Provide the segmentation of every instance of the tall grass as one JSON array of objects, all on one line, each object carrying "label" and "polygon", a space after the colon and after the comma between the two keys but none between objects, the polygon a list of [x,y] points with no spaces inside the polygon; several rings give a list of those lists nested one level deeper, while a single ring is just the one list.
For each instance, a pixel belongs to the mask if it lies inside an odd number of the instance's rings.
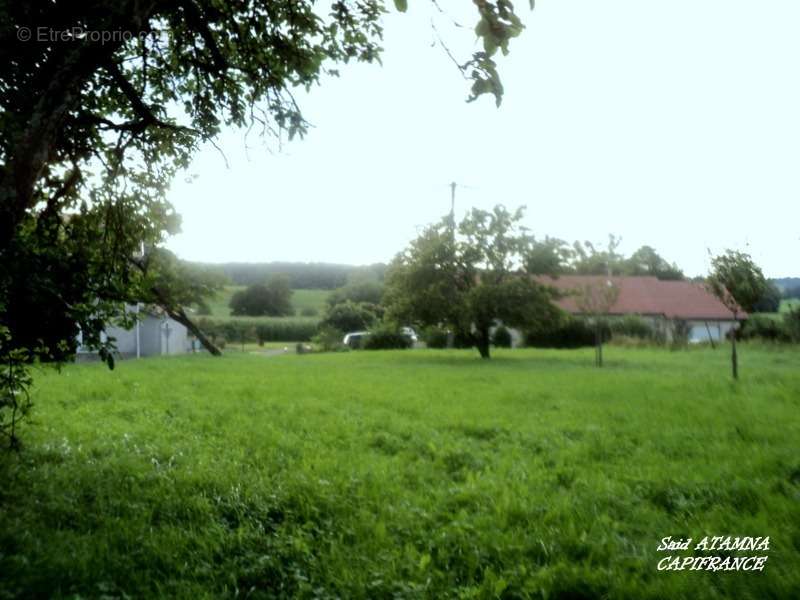
[{"label": "tall grass", "polygon": [[309,341],[318,330],[318,318],[294,317],[238,317],[228,319],[200,318],[197,323],[200,328],[213,339],[221,338],[228,343],[258,342],[271,341]]},{"label": "tall grass", "polygon": [[[266,357],[247,355],[170,357],[121,362],[113,372],[98,365],[69,365],[60,375],[44,369],[37,376],[35,421],[24,430],[25,451],[0,459],[0,598],[24,597],[477,598],[800,598],[800,377],[798,348],[741,346],[741,382],[731,383],[726,351],[608,348],[606,369],[592,368],[592,350],[497,350],[492,361],[481,361],[474,351],[414,351]],[[746,535],[771,537],[768,563],[762,573],[659,572],[657,545],[666,536]]]}]

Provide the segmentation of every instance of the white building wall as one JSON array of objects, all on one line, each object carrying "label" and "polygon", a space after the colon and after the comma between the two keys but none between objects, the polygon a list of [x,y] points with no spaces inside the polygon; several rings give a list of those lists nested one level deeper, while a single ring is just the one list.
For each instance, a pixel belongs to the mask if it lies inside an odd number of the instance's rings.
[{"label": "white building wall", "polygon": [[688,322],[690,327],[689,340],[692,343],[698,343],[712,341],[717,342],[725,340],[728,334],[737,324],[733,321],[699,321],[693,320]]},{"label": "white building wall", "polygon": [[[139,331],[139,355],[143,357],[152,356],[182,354],[191,350],[188,331],[185,326],[170,318],[156,316],[144,313],[138,325]],[[133,357],[137,356],[136,341],[137,326],[135,324],[132,328],[126,329],[116,326],[109,326],[102,335],[103,339],[110,337],[116,338],[115,345],[118,353],[126,357]],[[79,353],[86,353],[90,351],[81,345],[81,338],[79,334]]]},{"label": "white building wall", "polygon": [[188,332],[185,326],[170,318],[166,318],[159,323],[161,346],[161,355],[170,355],[186,353],[190,348],[190,344],[188,338]]},{"label": "white building wall", "polygon": [[140,356],[156,356],[161,354],[160,325],[161,319],[150,316],[146,316],[140,323]]},{"label": "white building wall", "polygon": [[[699,320],[689,320],[689,343],[695,343],[708,342],[710,338],[713,342],[725,341],[729,332],[738,325],[735,321]],[[645,315],[637,315],[651,326],[654,330],[663,332],[668,343],[673,339],[672,321],[661,316]],[[509,329],[512,335],[512,347],[524,347],[524,337],[521,331],[514,329]],[[618,317],[609,317],[613,319]]]},{"label": "white building wall", "polygon": [[105,330],[106,336],[115,338],[115,344],[118,352],[122,354],[131,354],[135,355],[136,351],[136,341],[135,328],[128,330],[116,326],[112,326]]}]

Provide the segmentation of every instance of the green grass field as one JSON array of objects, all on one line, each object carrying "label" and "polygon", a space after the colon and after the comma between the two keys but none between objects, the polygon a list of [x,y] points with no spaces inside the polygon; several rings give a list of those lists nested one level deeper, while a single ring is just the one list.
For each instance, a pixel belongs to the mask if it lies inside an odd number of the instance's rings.
[{"label": "green grass field", "polygon": [[782,299],[780,306],[780,313],[785,313],[795,308],[800,307],[800,299]]},{"label": "green grass field", "polygon": [[[309,290],[303,289],[294,290],[290,299],[295,311],[299,311],[308,308],[315,309],[320,317],[324,311],[326,298],[330,294],[330,290],[315,289]],[[240,318],[238,317],[231,317],[229,304],[231,298],[235,292],[246,288],[243,286],[226,286],[218,295],[209,301],[209,307],[211,310],[211,316],[217,318]]]},{"label": "green grass field", "polygon": [[[606,369],[592,368],[592,351],[499,350],[489,363],[470,351],[366,352],[266,357],[239,353],[217,358],[202,355],[121,362],[112,373],[99,364],[71,365],[58,374],[44,369],[36,378],[34,421],[24,429],[25,451],[0,457],[0,597],[79,597],[534,598],[561,599],[618,598],[800,598],[800,349],[787,347],[765,348],[741,344],[741,382],[730,381],[727,350],[606,349]],[[770,551],[744,553],[770,556],[763,572],[658,572],[657,561],[673,553],[655,551],[664,536],[700,538],[706,536],[770,536]]]}]

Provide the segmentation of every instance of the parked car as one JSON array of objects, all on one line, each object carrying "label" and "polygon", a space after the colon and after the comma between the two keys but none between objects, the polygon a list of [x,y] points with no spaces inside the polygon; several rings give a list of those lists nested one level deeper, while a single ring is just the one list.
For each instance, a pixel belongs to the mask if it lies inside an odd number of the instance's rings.
[{"label": "parked car", "polygon": [[418,342],[418,336],[414,330],[414,329],[408,326],[401,327],[401,333],[409,338],[414,343]]},{"label": "parked car", "polygon": [[[346,334],[343,339],[343,344],[354,349],[361,348],[365,338],[371,334],[367,331],[360,331],[356,332],[351,332]],[[410,339],[412,344],[417,343],[418,341],[418,336],[413,328],[406,326],[401,328],[400,333]]]},{"label": "parked car", "polygon": [[346,334],[343,339],[343,344],[353,349],[360,348],[365,338],[370,335],[368,331],[361,331],[357,332],[351,332]]}]

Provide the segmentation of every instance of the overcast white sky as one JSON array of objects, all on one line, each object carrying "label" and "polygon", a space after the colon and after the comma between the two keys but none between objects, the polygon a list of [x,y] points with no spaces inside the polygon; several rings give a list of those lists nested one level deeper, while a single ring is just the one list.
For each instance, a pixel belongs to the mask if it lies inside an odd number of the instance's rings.
[{"label": "overcast white sky", "polygon": [[507,94],[499,110],[488,97],[467,105],[468,86],[435,39],[430,19],[459,58],[467,58],[474,47],[475,8],[466,0],[441,2],[458,8],[450,15],[471,27],[458,30],[426,0],[411,0],[408,14],[386,15],[383,65],[344,66],[342,75],[299,97],[306,117],[315,125],[305,139],[282,145],[250,135],[246,151],[243,131],[228,131],[219,140],[231,166],[212,147],[199,152],[186,177],[177,178],[168,196],[183,217],[183,231],[167,244],[183,258],[210,262],[279,260],[360,264],[388,261],[427,224],[449,211],[449,181],[458,182],[457,213],[501,203],[509,207],[527,205],[526,224],[536,235],[603,242],[610,232],[622,236],[621,250],[627,254],[647,243],[692,275],[708,272],[707,247],[717,253],[729,247],[749,251],[768,276],[800,275],[800,178],[800,3],[796,0],[645,0],[539,0],[532,13],[524,0],[516,3],[528,29],[512,43],[510,56],[498,59]]}]

